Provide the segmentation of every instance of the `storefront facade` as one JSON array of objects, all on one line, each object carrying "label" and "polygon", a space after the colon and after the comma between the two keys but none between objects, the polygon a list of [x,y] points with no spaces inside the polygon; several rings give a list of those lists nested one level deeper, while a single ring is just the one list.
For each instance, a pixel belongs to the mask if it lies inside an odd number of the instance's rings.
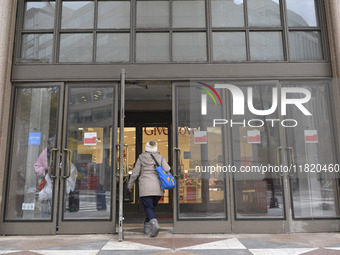
[{"label": "storefront facade", "polygon": [[[214,0],[106,1],[102,0],[84,1],[7,1],[3,18],[4,29],[1,36],[4,56],[0,64],[2,81],[0,172],[1,202],[0,233],[5,234],[109,233],[115,233],[117,221],[117,201],[124,200],[124,216],[127,222],[137,223],[142,215],[137,186],[131,194],[126,189],[126,181],[139,154],[148,140],[153,139],[159,143],[159,150],[171,166],[178,185],[173,191],[166,192],[159,206],[159,213],[174,225],[174,233],[274,233],[340,231],[339,180],[339,109],[338,59],[340,55],[338,15],[340,8],[334,1],[304,0]],[[118,156],[121,108],[124,100],[124,160]],[[121,164],[124,170],[124,197],[118,195],[118,169]],[[121,83],[127,84],[122,98]],[[47,184],[41,185],[46,170]]]}]

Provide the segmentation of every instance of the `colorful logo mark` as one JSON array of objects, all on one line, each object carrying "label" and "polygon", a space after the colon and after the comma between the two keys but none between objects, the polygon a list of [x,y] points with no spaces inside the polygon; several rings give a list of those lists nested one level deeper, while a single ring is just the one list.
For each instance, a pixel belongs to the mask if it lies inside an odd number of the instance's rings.
[{"label": "colorful logo mark", "polygon": [[202,115],[206,115],[207,113],[207,95],[208,94],[211,97],[215,105],[216,106],[217,106],[217,102],[216,102],[215,98],[212,93],[208,90],[209,89],[213,92],[217,97],[222,107],[222,101],[219,95],[215,89],[211,86],[207,84],[201,82],[197,82],[200,84],[204,86],[208,89],[203,88],[201,87],[196,87],[199,89],[205,92],[208,93],[206,94],[202,94],[201,97],[201,113]]}]

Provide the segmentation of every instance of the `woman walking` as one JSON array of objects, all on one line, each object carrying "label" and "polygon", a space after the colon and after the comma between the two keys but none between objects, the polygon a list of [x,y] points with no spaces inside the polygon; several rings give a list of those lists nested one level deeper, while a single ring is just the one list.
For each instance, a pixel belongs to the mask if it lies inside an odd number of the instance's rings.
[{"label": "woman walking", "polygon": [[131,193],[135,182],[138,177],[139,183],[139,195],[141,199],[144,209],[146,216],[144,223],[144,234],[150,234],[150,237],[156,237],[160,230],[155,214],[155,209],[159,201],[163,195],[163,191],[161,188],[159,179],[158,174],[155,168],[155,162],[151,155],[153,155],[157,161],[163,168],[166,172],[170,171],[170,167],[167,163],[165,159],[157,152],[158,148],[157,143],[153,140],[151,140],[145,144],[145,152],[140,155],[137,160],[128,184],[128,189]]}]

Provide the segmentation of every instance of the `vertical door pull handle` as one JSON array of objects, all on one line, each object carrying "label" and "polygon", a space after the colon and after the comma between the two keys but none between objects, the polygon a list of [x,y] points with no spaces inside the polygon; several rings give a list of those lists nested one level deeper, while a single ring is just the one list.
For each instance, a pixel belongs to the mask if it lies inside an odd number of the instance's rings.
[{"label": "vertical door pull handle", "polygon": [[64,175],[61,177],[65,179],[70,177],[71,171],[71,158],[72,154],[71,150],[67,149],[64,148],[64,151],[66,151],[66,165],[64,169]]},{"label": "vertical door pull handle", "polygon": [[[52,150],[51,148],[50,158],[51,156],[50,163],[48,173],[51,178],[56,178],[55,172],[56,172],[55,166],[56,162],[55,160],[56,158],[56,152],[60,150],[57,148],[53,148]],[[52,168],[54,173],[53,175],[52,173]]]},{"label": "vertical door pull handle", "polygon": [[[275,157],[276,165],[279,166],[281,165],[280,154],[280,152],[282,149],[281,145],[279,148],[278,146],[275,150]],[[278,172],[278,173],[280,177],[284,177],[284,172]]]},{"label": "vertical door pull handle", "polygon": [[181,149],[176,147],[172,148],[177,152],[178,157],[176,158],[178,159],[177,166],[177,170],[175,174],[173,175],[176,177],[180,177],[181,173],[182,173],[181,164]]},{"label": "vertical door pull handle", "polygon": [[286,147],[286,150],[290,152],[290,158],[291,160],[289,168],[290,169],[289,176],[290,177],[291,177],[295,176],[296,172],[295,171],[291,172],[292,169],[295,169],[294,166],[295,165],[294,150],[292,147]]}]

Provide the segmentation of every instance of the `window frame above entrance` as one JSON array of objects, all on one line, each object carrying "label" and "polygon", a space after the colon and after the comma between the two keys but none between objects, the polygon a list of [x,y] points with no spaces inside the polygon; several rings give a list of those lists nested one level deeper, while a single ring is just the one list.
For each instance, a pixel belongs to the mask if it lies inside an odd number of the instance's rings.
[{"label": "window frame above entrance", "polygon": [[[90,12],[93,20],[92,25],[84,27],[70,26],[63,26],[63,3],[71,2],[67,0],[61,0],[49,1],[55,3],[54,14],[54,23],[53,27],[35,29],[34,27],[25,28],[25,9],[26,3],[39,3],[36,1],[20,0],[18,6],[18,11],[15,54],[14,61],[16,65],[35,64],[49,65],[54,64],[109,64],[162,63],[214,63],[218,64],[233,63],[250,63],[273,62],[285,63],[300,62],[329,62],[329,57],[326,28],[325,10],[323,1],[318,0],[314,2],[317,24],[313,26],[288,26],[288,12],[286,0],[278,0],[280,25],[251,25],[249,0],[242,0],[242,9],[244,20],[244,26],[213,26],[213,15],[212,0],[201,0],[204,4],[204,26],[192,24],[175,25],[175,7],[176,0],[161,0],[168,3],[168,25],[159,26],[138,26],[138,2],[145,2],[145,0],[121,0],[112,2],[129,2],[129,26],[115,27],[99,27],[99,6],[102,0],[93,0],[83,1],[79,3],[92,3]],[[35,41],[41,41],[42,36],[48,37],[45,43],[49,43],[46,48],[50,51],[46,57],[22,56],[25,52],[23,39],[35,37]],[[301,56],[293,55],[293,37],[316,37],[318,42],[315,47],[316,56],[313,52],[308,52]],[[226,37],[220,39],[222,44],[229,43],[229,47],[238,47],[242,42],[242,56],[231,57],[230,54],[234,54],[235,50],[231,50],[223,56],[214,55],[218,45],[213,41],[217,39],[217,35]],[[82,48],[82,53],[75,53],[74,57],[70,58],[70,54],[63,51],[68,48],[65,39],[71,36],[76,42],[74,49]],[[155,36],[163,36],[163,47],[159,47],[158,41],[152,48],[151,42],[141,41],[140,34],[146,36],[151,33]],[[269,50],[264,44],[272,41],[274,51],[280,51],[268,56],[260,52],[264,49]],[[145,47],[149,46],[149,58],[139,54],[140,42],[145,53]],[[162,57],[154,55],[157,49],[161,52]],[[106,42],[101,48],[104,52],[99,52],[99,45]],[[200,53],[190,57],[190,51]],[[125,53],[113,54],[108,53],[121,51]],[[42,43],[33,47],[42,47]],[[116,43],[108,43],[112,39]],[[219,51],[223,51],[223,47],[219,47]],[[81,36],[86,37],[80,40]]]}]

